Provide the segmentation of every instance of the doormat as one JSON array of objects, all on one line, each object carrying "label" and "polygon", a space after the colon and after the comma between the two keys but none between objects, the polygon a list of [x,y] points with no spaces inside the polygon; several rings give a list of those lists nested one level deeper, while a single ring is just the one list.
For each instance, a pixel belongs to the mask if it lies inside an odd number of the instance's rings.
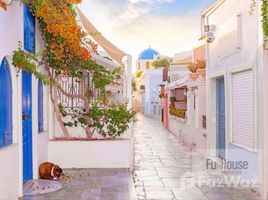
[{"label": "doormat", "polygon": [[24,196],[32,195],[43,194],[53,192],[58,190],[62,188],[62,183],[58,182],[59,181],[47,180],[43,180],[39,179],[37,180],[32,180],[27,182],[24,186]]}]

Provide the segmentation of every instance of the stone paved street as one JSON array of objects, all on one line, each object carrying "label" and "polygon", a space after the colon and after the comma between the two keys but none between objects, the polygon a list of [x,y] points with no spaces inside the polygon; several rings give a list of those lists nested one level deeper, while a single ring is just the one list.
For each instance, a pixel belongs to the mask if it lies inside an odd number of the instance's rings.
[{"label": "stone paved street", "polygon": [[129,170],[125,169],[71,169],[69,170],[64,170],[65,174],[67,172],[71,178],[63,181],[63,188],[55,192],[40,195],[26,196],[22,200],[135,200],[135,193],[133,190],[132,182],[130,176]]},{"label": "stone paved street", "polygon": [[[159,121],[139,115],[138,120],[135,124],[134,130],[135,142],[135,165],[134,178],[136,190],[139,199],[166,200],[255,200],[259,199],[259,195],[255,191],[248,188],[242,188],[228,187],[222,184],[221,187],[210,187],[206,185],[199,185],[195,184],[189,185],[194,178],[202,176],[208,179],[216,178],[221,180],[222,177],[217,173],[206,170],[205,159],[200,157],[198,153],[179,143],[177,139],[169,132],[165,129]],[[185,187],[185,183],[187,180],[187,187]]]}]

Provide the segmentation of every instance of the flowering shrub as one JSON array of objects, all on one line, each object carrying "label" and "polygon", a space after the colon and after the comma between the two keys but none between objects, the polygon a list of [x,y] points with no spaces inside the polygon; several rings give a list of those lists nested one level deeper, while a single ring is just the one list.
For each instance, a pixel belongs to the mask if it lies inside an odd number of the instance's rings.
[{"label": "flowering shrub", "polygon": [[190,63],[188,67],[189,71],[193,73],[196,73],[198,69],[205,69],[206,67],[206,62],[203,60],[197,60],[196,63]]},{"label": "flowering shrub", "polygon": [[196,73],[198,68],[196,64],[192,63],[190,63],[188,67],[188,70],[193,73]]},{"label": "flowering shrub", "polygon": [[7,9],[7,4],[4,2],[0,0],[0,7],[6,11]]},{"label": "flowering shrub", "polygon": [[[84,127],[88,138],[92,138],[93,134],[97,132],[105,137],[117,137],[124,133],[128,128],[128,124],[134,116],[134,112],[127,109],[126,103],[116,105],[108,106],[108,99],[110,92],[106,90],[106,86],[110,85],[121,71],[121,67],[111,71],[91,60],[91,53],[97,53],[97,45],[92,42],[88,36],[76,22],[75,4],[80,3],[82,0],[24,0],[24,2],[29,8],[33,15],[37,17],[45,44],[45,48],[40,52],[36,54],[23,51],[21,47],[13,53],[13,64],[20,70],[25,70],[33,74],[38,78],[42,80],[50,86],[50,93],[57,119],[63,131],[66,138],[70,138],[67,127],[80,125]],[[92,77],[92,81],[94,88],[98,90],[98,96],[93,96],[91,93],[92,88],[85,88],[84,94],[80,95],[70,94],[66,92],[58,82],[59,76],[63,74],[75,78],[79,81],[83,81],[88,77]],[[82,100],[84,106],[80,108],[67,109],[58,103],[57,94],[60,93],[70,98],[77,98]],[[46,73],[40,73],[38,70],[39,66],[44,66]],[[66,123],[66,117],[68,120]]]},{"label": "flowering shrub", "polygon": [[204,60],[197,60],[196,65],[198,69],[205,69],[206,67],[206,61]]},{"label": "flowering shrub", "polygon": [[160,92],[159,97],[160,99],[165,98],[166,98],[166,96],[164,92]]},{"label": "flowering shrub", "polygon": [[169,109],[170,116],[171,115],[176,116],[176,117],[185,119],[186,115],[186,111],[188,110],[184,109],[178,109],[172,104],[170,104]]},{"label": "flowering shrub", "polygon": [[176,101],[176,97],[172,96],[170,98],[170,102],[174,103]]}]

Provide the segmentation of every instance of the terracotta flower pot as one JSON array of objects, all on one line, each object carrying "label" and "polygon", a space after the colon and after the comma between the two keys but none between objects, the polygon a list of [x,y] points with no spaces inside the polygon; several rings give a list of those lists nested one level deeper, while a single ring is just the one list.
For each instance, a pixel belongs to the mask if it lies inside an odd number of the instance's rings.
[{"label": "terracotta flower pot", "polygon": [[199,74],[197,73],[190,73],[190,77],[192,80],[196,80],[198,78]]},{"label": "terracotta flower pot", "polygon": [[202,78],[202,80],[205,80],[206,78],[206,69],[198,69],[197,72]]}]

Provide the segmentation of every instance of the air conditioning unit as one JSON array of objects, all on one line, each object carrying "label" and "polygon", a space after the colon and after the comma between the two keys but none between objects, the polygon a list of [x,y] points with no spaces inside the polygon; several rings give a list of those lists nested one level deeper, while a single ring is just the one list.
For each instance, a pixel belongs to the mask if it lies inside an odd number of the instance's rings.
[{"label": "air conditioning unit", "polygon": [[206,33],[211,32],[215,32],[216,30],[216,26],[214,25],[205,25],[204,28],[204,32]]}]

